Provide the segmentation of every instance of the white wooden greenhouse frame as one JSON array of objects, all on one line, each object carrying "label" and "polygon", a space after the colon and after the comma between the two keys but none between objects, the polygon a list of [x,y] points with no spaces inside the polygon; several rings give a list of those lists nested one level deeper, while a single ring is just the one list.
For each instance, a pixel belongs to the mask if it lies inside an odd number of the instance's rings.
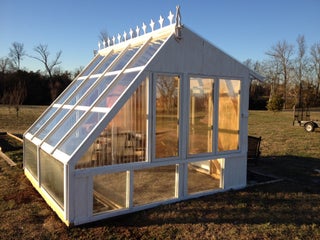
[{"label": "white wooden greenhouse frame", "polygon": [[160,17],[160,29],[154,29],[154,21],[150,22],[151,29],[148,33],[146,25],[108,40],[99,45],[99,50],[91,62],[68,87],[24,134],[24,172],[33,185],[51,207],[67,225],[77,225],[145,209],[166,203],[170,203],[223,191],[246,187],[248,116],[248,103],[250,79],[261,77],[180,23],[179,10],[174,24],[171,11],[169,17],[169,25],[163,26],[164,19]]}]

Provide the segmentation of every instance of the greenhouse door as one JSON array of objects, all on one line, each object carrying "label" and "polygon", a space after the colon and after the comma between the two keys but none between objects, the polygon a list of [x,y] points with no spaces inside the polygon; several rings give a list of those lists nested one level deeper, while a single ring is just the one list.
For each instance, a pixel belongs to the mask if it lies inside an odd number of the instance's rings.
[{"label": "greenhouse door", "polygon": [[155,102],[154,100],[155,108],[154,112],[155,116],[155,123],[154,136],[155,141],[154,150],[155,148],[154,155],[156,159],[178,157],[179,155],[179,125],[180,83],[180,76],[176,75],[172,75],[156,74],[154,80],[155,86],[154,90]]}]

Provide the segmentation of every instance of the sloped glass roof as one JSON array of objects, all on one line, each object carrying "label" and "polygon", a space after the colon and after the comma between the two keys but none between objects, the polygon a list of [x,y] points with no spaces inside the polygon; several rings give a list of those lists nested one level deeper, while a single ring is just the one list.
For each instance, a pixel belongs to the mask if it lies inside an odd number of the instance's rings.
[{"label": "sloped glass roof", "polygon": [[156,35],[148,34],[117,45],[111,46],[98,52],[91,62],[33,125],[26,133],[25,137],[39,146],[49,154],[57,153],[61,161],[67,161],[79,147],[100,121],[104,119],[117,102],[143,70],[150,59],[152,59],[160,48],[173,32],[171,31],[163,31],[163,33]]}]

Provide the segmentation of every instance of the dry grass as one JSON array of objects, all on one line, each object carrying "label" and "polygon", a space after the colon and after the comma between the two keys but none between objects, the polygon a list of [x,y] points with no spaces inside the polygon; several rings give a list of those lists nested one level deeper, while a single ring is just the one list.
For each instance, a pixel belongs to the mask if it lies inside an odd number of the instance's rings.
[{"label": "dry grass", "polygon": [[[288,112],[274,113],[254,111],[249,114],[249,135],[262,136],[262,156],[257,166],[251,165],[252,169],[281,177],[286,180],[276,183],[251,187],[238,191],[232,191],[159,207],[78,227],[67,228],[49,208],[24,176],[21,168],[17,167],[11,168],[4,161],[0,159],[0,239],[320,239],[320,191],[319,186],[320,174],[313,169],[320,169],[320,130],[309,134],[301,128],[292,126],[292,115]],[[25,119],[21,116],[20,122],[25,124],[12,126],[13,120],[3,115],[3,108],[0,107],[1,131],[24,132],[43,109],[21,109],[26,112]],[[13,114],[15,118],[15,113],[12,108]]]}]

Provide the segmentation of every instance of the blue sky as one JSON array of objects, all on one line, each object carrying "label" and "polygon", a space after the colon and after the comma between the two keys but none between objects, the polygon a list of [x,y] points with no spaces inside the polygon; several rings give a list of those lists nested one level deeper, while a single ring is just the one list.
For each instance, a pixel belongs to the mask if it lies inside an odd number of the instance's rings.
[{"label": "blue sky", "polygon": [[[138,0],[134,1],[128,0],[89,0],[85,1],[59,0],[52,1],[38,0],[0,0],[0,58],[7,56],[12,43],[16,41],[24,44],[25,51],[30,55],[35,55],[33,48],[40,44],[47,44],[52,57],[62,49],[61,66],[63,70],[73,71],[81,66],[86,66],[93,57],[93,50],[97,48],[98,36],[101,31],[106,31],[111,35],[115,35],[136,27],[144,22],[148,25],[152,18],[156,23],[161,15],[166,18],[170,10],[175,13],[176,4],[181,6],[182,23],[224,51],[240,61],[250,58],[254,60],[262,60],[268,58],[264,53],[279,41],[285,40],[292,44],[296,44],[296,39],[299,34],[304,35],[308,46],[320,41],[320,0],[191,0],[187,1],[169,0]],[[43,70],[43,66],[36,60],[25,57],[21,63],[22,67],[32,71]]]}]

